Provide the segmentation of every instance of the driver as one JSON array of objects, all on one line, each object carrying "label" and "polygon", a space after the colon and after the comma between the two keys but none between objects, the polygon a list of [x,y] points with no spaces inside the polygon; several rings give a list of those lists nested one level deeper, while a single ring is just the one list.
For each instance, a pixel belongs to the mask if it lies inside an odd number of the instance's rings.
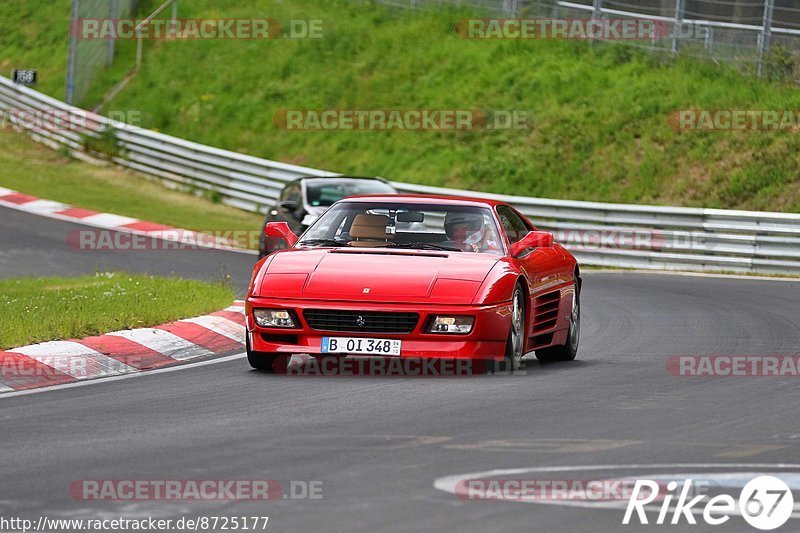
[{"label": "driver", "polygon": [[445,218],[444,226],[448,239],[464,251],[482,252],[497,246],[491,242],[490,232],[486,228],[483,215],[479,213],[457,212],[448,212]]}]

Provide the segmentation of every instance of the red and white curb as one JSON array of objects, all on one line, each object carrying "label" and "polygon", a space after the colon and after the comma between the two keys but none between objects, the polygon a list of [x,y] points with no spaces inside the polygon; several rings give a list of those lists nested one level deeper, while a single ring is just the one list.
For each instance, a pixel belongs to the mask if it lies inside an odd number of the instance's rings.
[{"label": "red and white curb", "polygon": [[185,319],[155,327],[120,331],[78,340],[54,341],[0,351],[0,394],[58,385],[86,380],[138,373],[243,349],[245,336],[244,301],[236,301],[229,308],[207,315]]},{"label": "red and white curb", "polygon": [[9,189],[0,187],[0,206],[51,218],[119,232],[142,235],[204,248],[219,249],[241,253],[256,254],[257,252],[238,247],[228,239],[170,226],[141,220],[129,217],[79,208],[55,201],[43,199]]}]

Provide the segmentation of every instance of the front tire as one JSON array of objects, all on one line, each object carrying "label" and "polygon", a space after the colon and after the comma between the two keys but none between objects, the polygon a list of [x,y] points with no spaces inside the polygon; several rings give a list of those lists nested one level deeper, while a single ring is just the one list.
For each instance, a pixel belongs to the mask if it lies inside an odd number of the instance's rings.
[{"label": "front tire", "polygon": [[510,329],[506,344],[504,358],[502,361],[498,361],[490,360],[486,362],[486,366],[487,370],[500,373],[509,373],[519,370],[521,365],[521,360],[525,352],[525,334],[526,330],[524,294],[521,288],[517,285],[512,298],[512,312]]},{"label": "front tire", "polygon": [[580,334],[580,299],[579,286],[577,280],[574,287],[572,311],[570,317],[570,324],[566,343],[563,345],[550,347],[538,350],[535,353],[538,360],[544,363],[572,361],[576,358],[579,344]]},{"label": "front tire", "polygon": [[248,362],[252,368],[267,373],[279,373],[286,374],[290,359],[290,355],[276,353],[264,352],[254,352],[251,348],[249,331],[246,335],[246,350]]}]

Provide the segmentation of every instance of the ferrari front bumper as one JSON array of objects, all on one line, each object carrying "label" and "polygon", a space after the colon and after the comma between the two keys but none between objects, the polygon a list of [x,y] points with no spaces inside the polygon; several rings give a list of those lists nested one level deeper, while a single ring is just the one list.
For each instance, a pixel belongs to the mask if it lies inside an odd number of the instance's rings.
[{"label": "ferrari front bumper", "polygon": [[[428,305],[391,303],[341,302],[309,300],[292,300],[251,297],[246,300],[246,322],[252,349],[257,352],[320,355],[323,337],[357,337],[387,339],[398,339],[402,341],[400,357],[422,358],[493,359],[502,361],[510,328],[511,304],[505,303],[488,306]],[[414,312],[419,314],[419,318],[413,330],[408,333],[390,333],[312,329],[304,315],[306,309],[341,311],[400,313]],[[475,316],[474,326],[469,334],[434,334],[426,331],[431,320],[438,315]],[[298,323],[296,328],[266,328],[258,325],[253,314],[253,308],[290,310]]]}]

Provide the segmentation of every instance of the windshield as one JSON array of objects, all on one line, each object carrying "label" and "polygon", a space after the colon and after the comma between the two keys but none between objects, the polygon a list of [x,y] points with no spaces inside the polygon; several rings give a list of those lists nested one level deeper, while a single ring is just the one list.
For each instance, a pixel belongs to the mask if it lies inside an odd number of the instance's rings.
[{"label": "windshield", "polygon": [[306,183],[306,189],[308,204],[315,207],[319,206],[323,207],[327,207],[342,199],[350,196],[372,194],[393,194],[397,192],[389,185],[379,180],[370,180],[366,179],[360,180],[349,179],[345,180],[339,180],[335,179],[309,180]]},{"label": "windshield", "polygon": [[495,222],[490,209],[470,206],[445,206],[433,204],[410,204],[379,202],[343,202],[329,209],[307,230],[297,245],[299,247],[337,247],[421,249],[460,252],[503,254],[503,248]]}]

